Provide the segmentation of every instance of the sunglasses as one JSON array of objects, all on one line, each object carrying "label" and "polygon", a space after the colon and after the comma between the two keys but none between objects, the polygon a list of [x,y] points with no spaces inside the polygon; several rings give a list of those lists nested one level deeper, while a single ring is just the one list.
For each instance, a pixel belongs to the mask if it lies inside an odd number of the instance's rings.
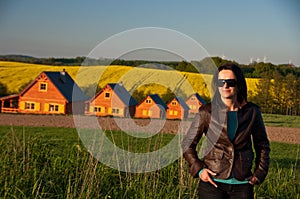
[{"label": "sunglasses", "polygon": [[223,87],[225,84],[226,82],[227,86],[228,87],[236,87],[237,82],[236,81],[235,79],[218,79],[217,85],[219,86],[217,87]]}]

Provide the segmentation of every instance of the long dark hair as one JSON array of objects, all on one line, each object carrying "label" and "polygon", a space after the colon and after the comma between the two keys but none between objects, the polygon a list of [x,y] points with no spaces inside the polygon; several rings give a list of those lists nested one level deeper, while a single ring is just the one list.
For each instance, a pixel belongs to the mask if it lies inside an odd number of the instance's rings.
[{"label": "long dark hair", "polygon": [[219,72],[223,70],[231,70],[234,74],[236,78],[237,82],[237,101],[241,104],[245,101],[247,101],[247,87],[245,78],[243,73],[241,69],[237,64],[233,63],[226,63],[226,64],[219,66],[213,77],[212,86],[214,93],[214,94],[212,102],[217,102],[217,103],[221,101],[220,93],[219,92],[217,83],[218,79]]}]

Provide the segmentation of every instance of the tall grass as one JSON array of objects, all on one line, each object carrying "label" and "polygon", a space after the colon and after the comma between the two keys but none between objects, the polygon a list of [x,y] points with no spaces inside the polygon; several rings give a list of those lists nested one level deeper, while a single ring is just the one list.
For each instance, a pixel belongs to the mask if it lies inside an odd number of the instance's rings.
[{"label": "tall grass", "polygon": [[[120,172],[104,165],[91,156],[80,142],[75,129],[26,127],[0,127],[0,142],[1,146],[0,153],[1,157],[0,164],[0,197],[3,198],[197,198],[196,186],[199,180],[190,178],[186,162],[181,158],[170,165],[166,167],[156,171],[144,173],[130,173]],[[272,143],[272,151],[271,155],[272,161],[269,175],[263,184],[255,187],[256,194],[257,198],[300,198],[300,183],[299,176],[300,172],[299,161],[299,146],[295,145],[276,143]],[[128,136],[122,132],[107,131],[107,137],[112,140],[115,140],[115,144],[126,149],[134,151],[142,150],[144,152],[148,150],[155,150],[160,148],[172,139],[173,135],[160,134],[148,139],[139,139]]]}]

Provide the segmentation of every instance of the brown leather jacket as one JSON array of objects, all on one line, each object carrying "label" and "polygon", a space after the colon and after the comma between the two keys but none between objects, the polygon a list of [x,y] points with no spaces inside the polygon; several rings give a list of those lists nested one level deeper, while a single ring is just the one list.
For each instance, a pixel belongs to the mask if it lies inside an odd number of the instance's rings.
[{"label": "brown leather jacket", "polygon": [[[189,130],[182,143],[183,155],[190,167],[190,174],[194,177],[198,177],[198,173],[202,168],[207,168],[218,174],[214,178],[226,179],[232,176],[239,180],[249,180],[254,184],[259,184],[264,180],[267,174],[269,165],[269,156],[270,150],[269,143],[259,107],[252,103],[248,102],[242,107],[237,112],[238,127],[233,141],[230,141],[227,131],[227,116],[226,109],[208,104],[201,107],[198,114],[195,117]],[[206,136],[206,142],[201,144],[203,155],[203,160],[199,159],[196,149],[197,145],[203,134],[203,132]],[[252,139],[256,155],[254,172],[251,171],[254,154],[252,148]]]}]

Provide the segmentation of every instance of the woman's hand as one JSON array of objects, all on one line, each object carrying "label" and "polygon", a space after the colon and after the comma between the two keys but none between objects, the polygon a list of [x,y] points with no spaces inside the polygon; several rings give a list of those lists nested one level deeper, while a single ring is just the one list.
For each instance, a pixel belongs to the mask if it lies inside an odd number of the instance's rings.
[{"label": "woman's hand", "polygon": [[260,182],[257,177],[253,176],[250,177],[245,180],[248,180],[251,185],[260,184]]},{"label": "woman's hand", "polygon": [[201,173],[199,177],[203,182],[208,182],[210,183],[217,188],[217,184],[212,180],[211,175],[214,176],[217,174],[208,169],[204,169]]}]

